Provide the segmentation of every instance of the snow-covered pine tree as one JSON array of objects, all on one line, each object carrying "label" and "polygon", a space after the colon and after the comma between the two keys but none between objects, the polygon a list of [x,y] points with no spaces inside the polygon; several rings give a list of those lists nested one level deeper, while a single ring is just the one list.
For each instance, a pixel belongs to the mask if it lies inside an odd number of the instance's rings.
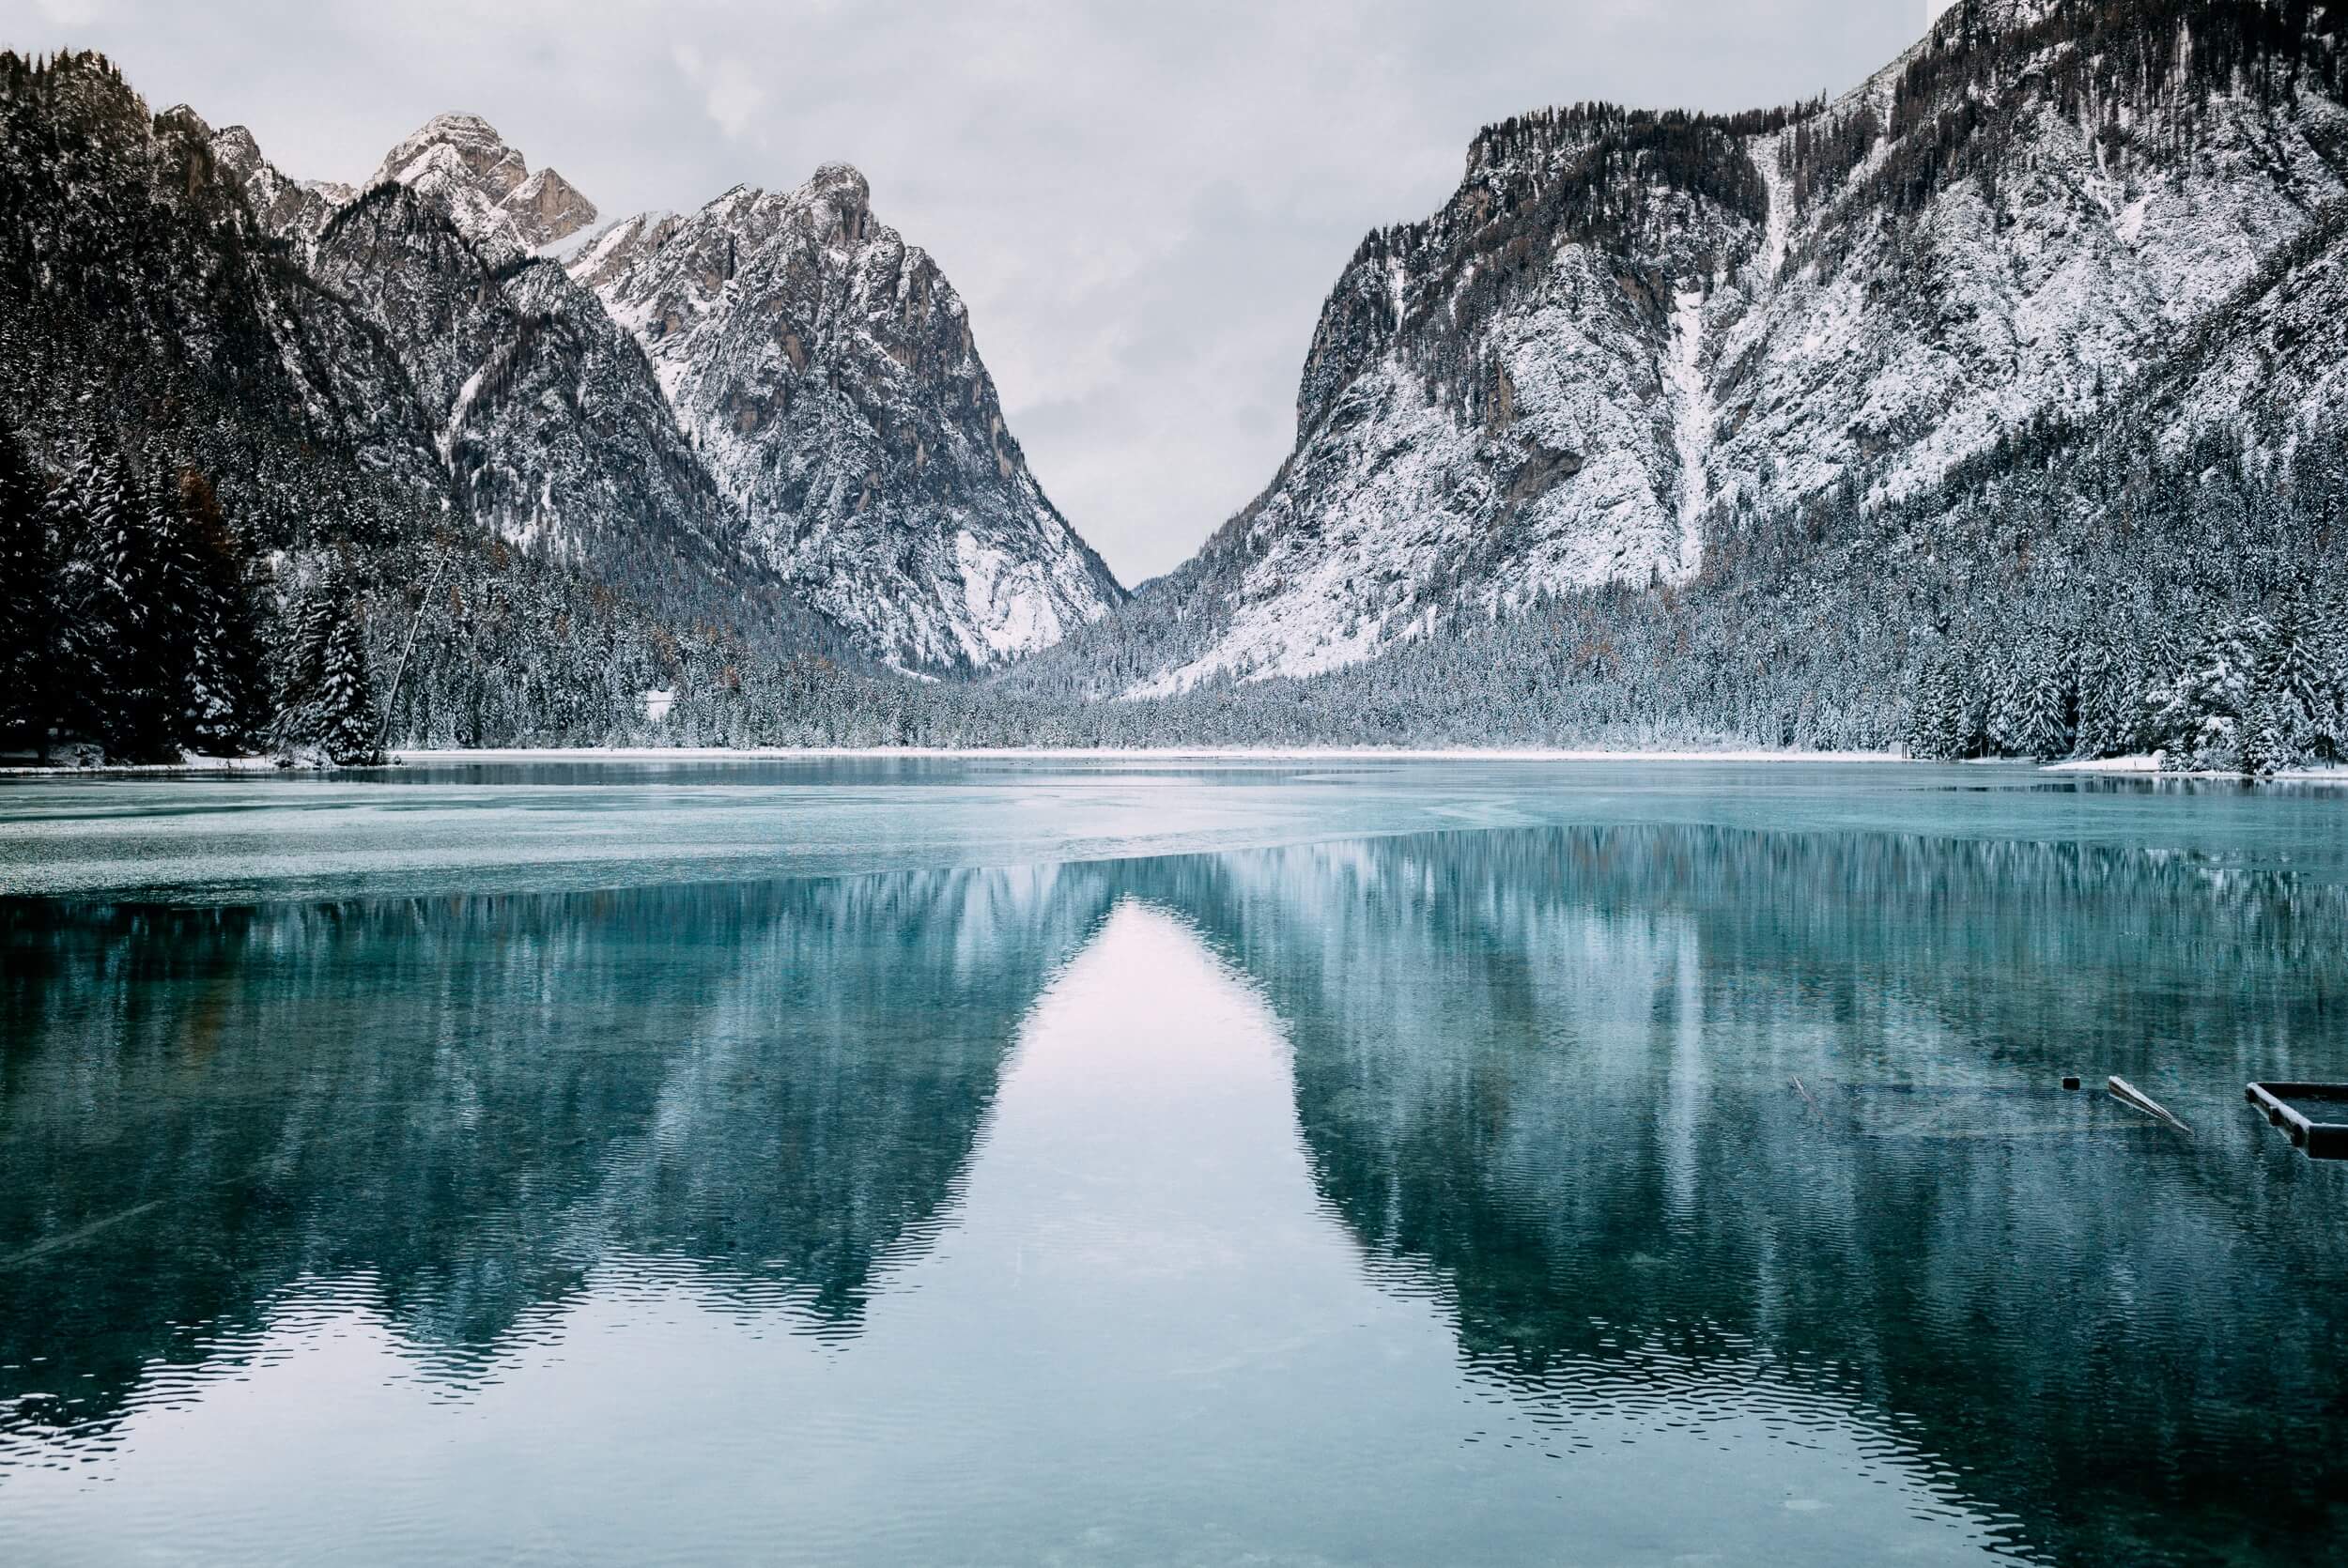
[{"label": "snow-covered pine tree", "polygon": [[1917,682],[1907,741],[1909,756],[1924,760],[1950,760],[1957,757],[1961,739],[1956,716],[1957,699],[1951,654],[1945,652],[1926,664]]},{"label": "snow-covered pine tree", "polygon": [[58,653],[62,724],[75,734],[98,741],[115,761],[164,761],[174,754],[168,671],[170,662],[156,608],[161,589],[159,531],[150,507],[116,453],[85,447],[77,454],[52,509],[61,555]]},{"label": "snow-covered pine tree", "polygon": [[145,607],[149,628],[148,652],[157,661],[152,675],[164,723],[175,742],[183,743],[191,727],[188,694],[193,683],[193,648],[198,628],[207,617],[209,596],[194,546],[179,512],[173,466],[159,453],[149,451],[143,465],[142,510],[150,526],[150,563]]},{"label": "snow-covered pine tree", "polygon": [[301,593],[281,619],[276,654],[275,714],[270,728],[271,744],[282,753],[314,743],[319,724],[316,705],[323,676],[327,646],[336,614],[336,606],[347,594],[339,564],[330,563],[317,580]]},{"label": "snow-covered pine tree", "polygon": [[2150,726],[2162,751],[2164,770],[2174,771],[2239,773],[2245,769],[2244,721],[2252,704],[2251,673],[2256,662],[2256,648],[2272,631],[2259,616],[2222,621],[2210,628],[2171,681],[2148,693]]},{"label": "snow-covered pine tree", "polygon": [[2052,648],[2040,647],[2029,669],[2015,684],[2013,754],[2042,760],[2058,759],[2071,754],[2076,730],[2076,698],[2068,669]]},{"label": "snow-covered pine tree", "polygon": [[259,641],[237,546],[207,477],[192,469],[179,471],[163,500],[166,568],[172,579],[170,597],[178,607],[170,629],[180,645],[177,725],[181,746],[210,755],[236,755],[253,746],[259,725]]},{"label": "snow-covered pine tree", "polygon": [[46,752],[53,689],[51,664],[54,639],[55,566],[44,488],[5,415],[0,413],[0,748],[24,746]]},{"label": "snow-covered pine tree", "polygon": [[2311,759],[2329,741],[2327,718],[2334,705],[2328,672],[2309,626],[2307,607],[2296,598],[2286,602],[2273,621],[2262,623],[2264,635],[2253,653],[2249,698],[2244,724],[2243,746],[2245,769],[2254,776],[2265,777]]},{"label": "snow-covered pine tree", "polygon": [[2076,662],[2077,714],[2072,753],[2084,759],[2124,755],[2139,749],[2142,739],[2144,703],[2135,681],[2135,671],[2126,666],[2101,631],[2092,633],[2078,650]]},{"label": "snow-covered pine tree", "polygon": [[2001,676],[1995,669],[1985,669],[1982,658],[1952,638],[1930,664],[1919,688],[1908,738],[1910,755],[1932,760],[1956,761],[1984,756],[1989,748],[1988,718],[1991,692]]},{"label": "snow-covered pine tree", "polygon": [[2027,666],[2033,651],[2000,646],[1992,650],[1986,689],[1986,731],[1989,754],[2001,756],[2027,755],[2023,735],[2029,671]]},{"label": "snow-covered pine tree", "polygon": [[312,701],[316,741],[328,760],[342,766],[370,761],[377,758],[377,717],[364,637],[355,597],[344,599],[333,615],[324,646],[319,681]]},{"label": "snow-covered pine tree", "polygon": [[2326,702],[2316,742],[2316,759],[2335,762],[2348,762],[2348,576],[2336,576],[2327,593],[2318,598],[2309,638],[2325,677]]}]

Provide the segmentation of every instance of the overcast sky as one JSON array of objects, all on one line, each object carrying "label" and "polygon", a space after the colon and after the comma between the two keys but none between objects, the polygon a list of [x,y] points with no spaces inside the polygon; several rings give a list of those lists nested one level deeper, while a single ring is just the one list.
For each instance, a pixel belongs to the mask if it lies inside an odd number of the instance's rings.
[{"label": "overcast sky", "polygon": [[1922,33],[1924,0],[617,0],[568,5],[538,0],[0,0],[0,45],[103,49],[157,108],[185,100],[216,126],[246,123],[272,160],[300,177],[363,178],[390,146],[436,112],[480,113],[537,165],[552,163],[614,219],[640,208],[692,208],[736,182],[789,188],[826,161],[853,161],[869,176],[878,216],[934,254],[970,307],[977,342],[1040,482],[1128,584],[1170,568],[1266,484],[1292,441],[1295,382],[1322,298],[1367,229],[1427,215],[1450,192],[1475,129],[1523,109],[1586,99],[1722,111],[1770,104],[1853,85]]}]

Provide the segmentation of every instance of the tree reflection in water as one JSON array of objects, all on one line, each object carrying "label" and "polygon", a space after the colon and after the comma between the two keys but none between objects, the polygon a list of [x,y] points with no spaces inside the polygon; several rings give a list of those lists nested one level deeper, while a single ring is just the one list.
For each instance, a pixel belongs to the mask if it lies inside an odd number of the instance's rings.
[{"label": "tree reflection in water", "polygon": [[[154,1390],[255,1354],[273,1305],[306,1280],[356,1278],[421,1375],[462,1398],[617,1260],[690,1291],[705,1311],[851,1343],[899,1270],[949,1230],[1024,1019],[1120,901],[1169,914],[1256,992],[1285,1034],[1305,1168],[1383,1290],[1438,1300],[1474,1380],[1538,1409],[1563,1444],[1603,1440],[1613,1415],[1660,1401],[1695,1409],[1757,1380],[1807,1390],[1883,1424],[2011,1527],[2016,1547],[2075,1561],[2280,1558],[2340,1537],[2348,1477],[2348,1268],[2336,1248],[2343,1174],[2292,1156],[2238,1102],[2247,1078],[2347,1076],[2348,900],[2337,885],[2124,848],[1654,826],[1491,830],[1210,856],[588,894],[197,909],[0,904],[0,1507],[8,1469],[96,1445]],[[2063,1071],[2130,1076],[2195,1126],[2188,1142],[2057,1082]]]}]

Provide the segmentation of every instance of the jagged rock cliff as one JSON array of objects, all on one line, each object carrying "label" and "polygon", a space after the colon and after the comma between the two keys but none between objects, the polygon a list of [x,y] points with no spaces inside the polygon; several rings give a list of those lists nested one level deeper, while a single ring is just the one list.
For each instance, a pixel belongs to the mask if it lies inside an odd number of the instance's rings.
[{"label": "jagged rock cliff", "polygon": [[389,152],[365,185],[370,188],[388,183],[403,184],[441,208],[467,238],[500,259],[555,243],[587,227],[597,216],[595,206],[549,166],[532,173],[521,152],[508,145],[486,120],[471,115],[451,114],[436,116]]},{"label": "jagged rock cliff", "polygon": [[399,184],[381,184],[336,211],[312,246],[310,269],[319,281],[349,300],[397,351],[440,460],[474,518],[510,544],[543,549],[624,584],[653,546],[681,550],[722,579],[741,567],[736,515],[698,465],[641,352],[553,263],[519,256],[494,263],[449,223],[429,198]]},{"label": "jagged rock cliff", "polygon": [[[1110,659],[1140,692],[1179,689],[1211,674],[1303,674],[1363,659],[1463,610],[1503,614],[1543,594],[1603,584],[1677,584],[1698,577],[1718,541],[1838,493],[1878,507],[1922,494],[1967,459],[2041,423],[2091,426],[2098,411],[2135,407],[2165,377],[2173,444],[2279,397],[2243,344],[2213,355],[2207,326],[2274,261],[2304,247],[2348,189],[2348,119],[2341,103],[2348,7],[2232,0],[1958,0],[1908,54],[1840,100],[1736,116],[1658,115],[1595,106],[1520,116],[1477,136],[1458,192],[1432,219],[1376,233],[1359,249],[1323,310],[1299,390],[1297,449],[1268,489],[1150,598],[1147,656]],[[2238,319],[2293,346],[2302,331],[2271,324],[2277,311],[2320,333],[2348,300],[2327,291],[2337,243],[2270,284],[2285,293]],[[2309,428],[2338,386],[2318,362],[2274,421]],[[2170,361],[2194,342],[2205,362],[2187,375]]]},{"label": "jagged rock cliff", "polygon": [[864,177],[845,165],[828,165],[797,190],[779,192],[735,188],[691,215],[643,215],[614,225],[569,264],[641,345],[708,471],[743,515],[748,548],[824,612],[894,663],[916,669],[980,669],[1047,645],[1122,601],[1114,577],[1044,496],[1005,424],[995,389],[976,350],[966,309],[930,257],[873,217]]}]

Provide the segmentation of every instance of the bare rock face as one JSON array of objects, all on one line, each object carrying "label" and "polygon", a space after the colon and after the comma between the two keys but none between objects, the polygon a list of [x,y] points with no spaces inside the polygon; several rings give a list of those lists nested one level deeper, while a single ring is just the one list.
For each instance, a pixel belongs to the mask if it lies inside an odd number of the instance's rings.
[{"label": "bare rock face", "polygon": [[264,231],[277,238],[314,240],[337,208],[352,198],[351,188],[332,182],[294,180],[265,159],[252,133],[243,126],[234,126],[209,134],[209,147],[223,176],[241,192]]},{"label": "bare rock face", "polygon": [[508,195],[503,206],[522,238],[537,245],[551,244],[585,229],[597,216],[597,208],[552,168],[544,168],[530,176]]},{"label": "bare rock face", "polygon": [[[1954,0],[1910,52],[1842,99],[1739,115],[1656,115],[1597,106],[1519,116],[1477,135],[1460,188],[1438,214],[1366,239],[1327,300],[1300,383],[1296,451],[1265,492],[1149,598],[1182,628],[1137,690],[1177,691],[1211,676],[1303,675],[1367,658],[1455,612],[1504,614],[1550,592],[1682,582],[1704,571],[1716,542],[1791,518],[1831,494],[1875,507],[1923,494],[1962,463],[2036,423],[2092,422],[2161,377],[2208,390],[2162,403],[2179,431],[2219,428],[2300,387],[2304,407],[2266,409],[2267,424],[2288,430],[2339,378],[2311,359],[2298,379],[2259,377],[2255,356],[2202,356],[2189,371],[2162,369],[2215,329],[2220,308],[2315,237],[2348,194],[2348,122],[2338,39],[2318,17],[2294,50],[2281,49],[2282,12],[2245,0],[2130,6]],[[2262,310],[2318,319],[2281,298]]]},{"label": "bare rock face", "polygon": [[537,250],[581,231],[596,218],[596,207],[551,168],[531,172],[522,154],[506,143],[486,120],[471,115],[454,114],[438,115],[390,151],[365,185],[402,184],[442,208],[466,237],[489,252],[502,254]]},{"label": "bare rock face", "polygon": [[976,670],[1039,649],[1123,602],[1123,590],[1043,493],[1005,424],[995,389],[976,349],[965,307],[930,257],[874,217],[863,176],[832,163],[793,192],[734,189],[691,215],[645,215],[620,222],[571,260],[568,269],[641,345],[708,471],[741,512],[749,551],[879,656],[912,670]]}]

